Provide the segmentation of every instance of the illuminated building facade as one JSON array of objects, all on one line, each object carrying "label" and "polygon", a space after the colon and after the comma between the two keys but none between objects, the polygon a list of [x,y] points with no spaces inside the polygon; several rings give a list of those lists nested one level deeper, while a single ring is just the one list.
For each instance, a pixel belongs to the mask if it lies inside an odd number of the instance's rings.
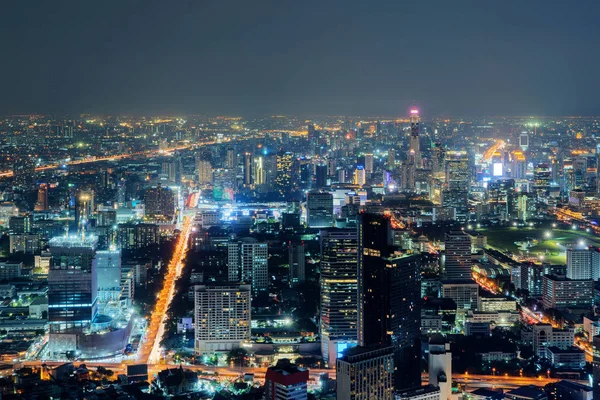
[{"label": "illuminated building facade", "polygon": [[320,286],[320,331],[323,360],[330,365],[335,365],[336,360],[343,350],[356,345],[357,337],[357,272],[358,244],[357,233],[355,229],[330,229],[320,230],[320,255],[321,263]]}]

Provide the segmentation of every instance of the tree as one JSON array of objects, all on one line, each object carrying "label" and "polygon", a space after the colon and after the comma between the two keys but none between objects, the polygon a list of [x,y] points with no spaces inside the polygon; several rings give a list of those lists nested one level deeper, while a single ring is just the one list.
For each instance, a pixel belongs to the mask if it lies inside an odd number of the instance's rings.
[{"label": "tree", "polygon": [[238,365],[242,366],[243,360],[244,362],[247,358],[248,352],[243,348],[240,348],[232,350],[228,353],[227,360],[228,364],[234,363],[232,364],[237,365]]}]

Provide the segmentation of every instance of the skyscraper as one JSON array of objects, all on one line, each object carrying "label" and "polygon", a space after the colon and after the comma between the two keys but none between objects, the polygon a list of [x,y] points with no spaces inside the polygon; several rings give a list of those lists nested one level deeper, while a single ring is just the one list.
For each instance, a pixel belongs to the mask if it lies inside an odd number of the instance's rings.
[{"label": "skyscraper", "polygon": [[292,185],[292,181],[293,155],[291,152],[285,152],[277,155],[276,162],[276,167],[275,188],[282,197],[290,193]]},{"label": "skyscraper", "polygon": [[252,183],[252,154],[248,152],[244,153],[244,159],[243,170],[244,174],[243,177],[243,181],[244,185],[251,185]]},{"label": "skyscraper", "polygon": [[59,353],[77,349],[76,334],[82,333],[84,329],[89,327],[97,314],[97,280],[95,256],[98,240],[96,236],[59,237],[51,239],[49,244],[52,257],[48,277],[48,318],[50,335],[48,344],[50,353]]},{"label": "skyscraper", "polygon": [[147,189],[144,195],[144,201],[146,213],[149,216],[161,219],[172,219],[175,214],[175,193],[169,188],[163,188],[160,184],[156,187]]},{"label": "skyscraper", "polygon": [[307,225],[312,228],[323,228],[332,227],[334,222],[333,219],[333,194],[326,192],[309,192],[307,196]]},{"label": "skyscraper", "polygon": [[203,185],[212,183],[212,166],[210,161],[199,159],[197,160],[198,182],[201,185]]},{"label": "skyscraper", "polygon": [[463,231],[451,231],[445,235],[445,279],[450,280],[469,280],[472,278],[471,271],[471,238]]},{"label": "skyscraper", "polygon": [[418,168],[422,167],[421,155],[420,146],[419,127],[420,121],[419,110],[416,108],[412,108],[410,111],[410,132],[409,151],[408,158],[412,164],[413,164]]},{"label": "skyscraper", "polygon": [[358,218],[358,344],[363,347],[392,346],[394,355],[394,385],[397,390],[406,389],[420,385],[420,372],[413,366],[418,362],[420,355],[420,255],[410,255],[397,252],[390,245],[390,220],[383,215],[369,214],[360,214]]},{"label": "skyscraper", "polygon": [[304,241],[300,243],[289,243],[288,246],[289,274],[289,282],[290,286],[296,285],[305,281],[305,248]]},{"label": "skyscraper", "polygon": [[372,174],[374,170],[374,157],[372,153],[367,153],[369,154],[365,154],[364,159],[365,157],[365,163],[364,168],[366,173],[368,174]]},{"label": "skyscraper", "polygon": [[266,293],[268,289],[268,268],[267,264],[268,256],[268,248],[267,243],[259,242],[253,238],[243,238],[237,241],[233,241],[228,244],[228,278],[229,282],[239,282],[251,284],[252,288],[252,294],[257,295],[261,293]]},{"label": "skyscraper", "polygon": [[346,348],[356,346],[357,336],[357,259],[358,244],[357,233],[355,229],[331,229],[320,230],[320,257],[321,261],[320,288],[320,327],[322,354],[324,361],[330,365],[335,365],[336,360]]},{"label": "skyscraper", "polygon": [[48,185],[45,183],[40,184],[38,191],[37,200],[37,201],[35,205],[35,211],[45,211],[49,209],[48,194]]},{"label": "skyscraper", "polygon": [[455,208],[456,219],[460,221],[466,220],[468,211],[467,205],[471,179],[471,173],[470,162],[466,152],[450,152],[446,154],[445,163],[445,169],[446,183],[444,191],[442,193],[442,205],[446,207]]},{"label": "skyscraper", "polygon": [[251,285],[219,284],[194,286],[195,310],[194,326],[195,330],[195,350],[196,354],[211,353],[218,351],[230,351],[241,347],[242,343],[250,340],[251,302]]},{"label": "skyscraper", "polygon": [[373,399],[382,400],[394,400],[394,356],[392,347],[389,346],[385,347],[366,348],[360,347],[349,349],[343,357],[337,359],[336,374],[336,381],[337,385],[336,396],[336,400],[369,400]]},{"label": "skyscraper", "polygon": [[121,293],[121,252],[118,250],[103,250],[96,252],[96,267],[97,275],[98,301],[101,302],[118,301]]}]

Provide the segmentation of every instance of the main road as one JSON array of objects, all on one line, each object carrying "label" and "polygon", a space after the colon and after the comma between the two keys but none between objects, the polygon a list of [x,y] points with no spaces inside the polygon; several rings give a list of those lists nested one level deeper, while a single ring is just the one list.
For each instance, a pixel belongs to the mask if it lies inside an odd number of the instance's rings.
[{"label": "main road", "polygon": [[163,286],[157,297],[157,300],[151,314],[149,323],[143,340],[137,352],[137,361],[141,363],[152,364],[158,363],[160,356],[160,343],[164,334],[166,319],[166,313],[172,301],[175,291],[175,283],[181,274],[183,263],[188,247],[189,239],[192,228],[192,217],[186,216],[184,218],[181,231],[176,243],[174,252],[165,273]]}]

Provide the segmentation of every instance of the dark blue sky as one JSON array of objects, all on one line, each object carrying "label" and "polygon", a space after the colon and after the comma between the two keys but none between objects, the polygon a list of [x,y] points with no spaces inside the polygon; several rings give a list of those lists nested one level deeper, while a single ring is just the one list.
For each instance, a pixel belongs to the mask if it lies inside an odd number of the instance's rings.
[{"label": "dark blue sky", "polygon": [[134,1],[47,1],[5,0],[0,7],[0,114],[29,112],[149,114],[153,113],[258,114],[404,114],[413,101],[420,105],[424,115],[600,115],[600,36],[598,20],[600,1],[501,1],[353,0],[163,1],[144,0]]}]

